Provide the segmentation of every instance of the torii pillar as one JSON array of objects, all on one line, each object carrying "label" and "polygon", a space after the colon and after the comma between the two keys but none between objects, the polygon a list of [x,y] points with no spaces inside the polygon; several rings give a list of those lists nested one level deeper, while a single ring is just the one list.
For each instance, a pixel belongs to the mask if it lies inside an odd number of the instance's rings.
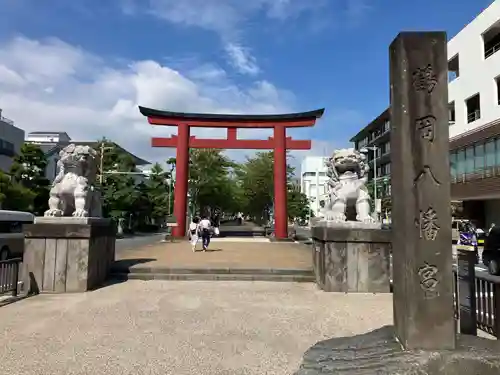
[{"label": "torii pillar", "polygon": [[[173,231],[173,237],[185,237],[186,233],[187,201],[189,166],[189,148],[235,149],[272,149],[274,153],[274,188],[275,236],[277,240],[284,240],[288,238],[287,193],[287,171],[286,154],[287,150],[309,150],[311,146],[311,140],[294,140],[286,135],[286,128],[311,127],[324,114],[324,109],[308,112],[277,115],[229,115],[184,113],[161,111],[143,107],[139,107],[140,112],[148,118],[148,122],[153,125],[174,126],[178,127],[178,134],[167,138],[152,138],[152,147],[176,147],[176,183],[174,191],[174,214],[178,224]],[[237,139],[237,128],[274,128],[274,136],[264,140],[245,140]],[[200,139],[190,136],[190,127],[227,128],[227,139]]]}]

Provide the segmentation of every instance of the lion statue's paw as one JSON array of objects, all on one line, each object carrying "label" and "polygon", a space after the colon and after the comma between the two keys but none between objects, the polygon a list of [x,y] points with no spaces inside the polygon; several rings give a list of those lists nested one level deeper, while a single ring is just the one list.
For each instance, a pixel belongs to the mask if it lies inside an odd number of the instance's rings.
[{"label": "lion statue's paw", "polygon": [[50,209],[46,211],[45,210],[44,216],[47,217],[59,217],[63,216],[63,211],[59,209]]},{"label": "lion statue's paw", "polygon": [[329,212],[325,214],[325,219],[329,221],[340,222],[345,222],[346,220],[346,215],[343,213],[331,212]]},{"label": "lion statue's paw", "polygon": [[75,217],[88,217],[88,212],[86,210],[82,209],[77,209],[73,212],[72,216]]}]

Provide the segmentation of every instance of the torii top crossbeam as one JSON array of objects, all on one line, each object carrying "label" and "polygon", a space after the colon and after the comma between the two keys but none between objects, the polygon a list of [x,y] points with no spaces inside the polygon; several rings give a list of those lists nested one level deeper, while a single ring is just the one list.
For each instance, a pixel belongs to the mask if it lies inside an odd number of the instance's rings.
[{"label": "torii top crossbeam", "polygon": [[256,115],[224,114],[211,114],[189,113],[163,111],[139,106],[140,113],[148,118],[149,123],[153,125],[176,126],[180,124],[186,124],[192,127],[237,128],[273,128],[277,126],[294,127],[310,127],[314,125],[317,119],[321,118],[325,109],[320,109],[307,112],[284,114]]}]

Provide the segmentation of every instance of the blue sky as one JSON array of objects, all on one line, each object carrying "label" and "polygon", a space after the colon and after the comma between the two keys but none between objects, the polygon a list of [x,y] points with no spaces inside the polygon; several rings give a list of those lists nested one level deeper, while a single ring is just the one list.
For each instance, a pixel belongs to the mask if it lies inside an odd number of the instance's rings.
[{"label": "blue sky", "polygon": [[[104,135],[123,143],[134,152],[154,160],[163,158],[165,151],[149,149],[149,138],[155,134],[168,134],[172,129],[153,129],[137,114],[136,105],[154,106],[171,110],[201,112],[276,112],[309,110],[325,106],[327,115],[314,128],[294,132],[293,136],[314,139],[314,153],[346,145],[349,138],[388,106],[388,46],[400,30],[446,30],[450,38],[490,4],[492,0],[421,0],[417,1],[385,0],[124,0],[0,0],[2,19],[0,23],[0,108],[20,126],[28,130],[66,130],[74,138],[94,139]],[[250,131],[242,136],[267,137]]]}]

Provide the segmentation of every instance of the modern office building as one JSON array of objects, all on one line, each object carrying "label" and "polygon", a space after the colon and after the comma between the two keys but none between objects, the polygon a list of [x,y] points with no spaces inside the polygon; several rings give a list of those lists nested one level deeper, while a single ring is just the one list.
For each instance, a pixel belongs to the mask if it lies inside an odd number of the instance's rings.
[{"label": "modern office building", "polygon": [[19,153],[21,147],[24,141],[25,131],[15,126],[14,121],[3,116],[2,109],[0,109],[0,169],[4,172],[9,172],[14,156]]},{"label": "modern office building", "polygon": [[[496,0],[453,38],[448,43],[449,83],[448,87],[449,97],[450,167],[452,180],[451,189],[452,200],[463,201],[464,216],[477,220],[482,226],[488,226],[492,223],[500,223],[500,0]],[[370,159],[370,167],[377,163],[377,176],[390,177],[390,113],[387,109],[351,139],[357,149],[373,147],[378,150],[376,160]]]},{"label": "modern office building", "polygon": [[319,203],[320,201],[325,199],[325,184],[328,180],[327,173],[327,168],[325,164],[327,157],[312,156],[308,156],[303,159],[301,166],[300,184],[301,192],[307,196],[310,202],[310,206],[315,215],[317,216],[321,207]]}]

